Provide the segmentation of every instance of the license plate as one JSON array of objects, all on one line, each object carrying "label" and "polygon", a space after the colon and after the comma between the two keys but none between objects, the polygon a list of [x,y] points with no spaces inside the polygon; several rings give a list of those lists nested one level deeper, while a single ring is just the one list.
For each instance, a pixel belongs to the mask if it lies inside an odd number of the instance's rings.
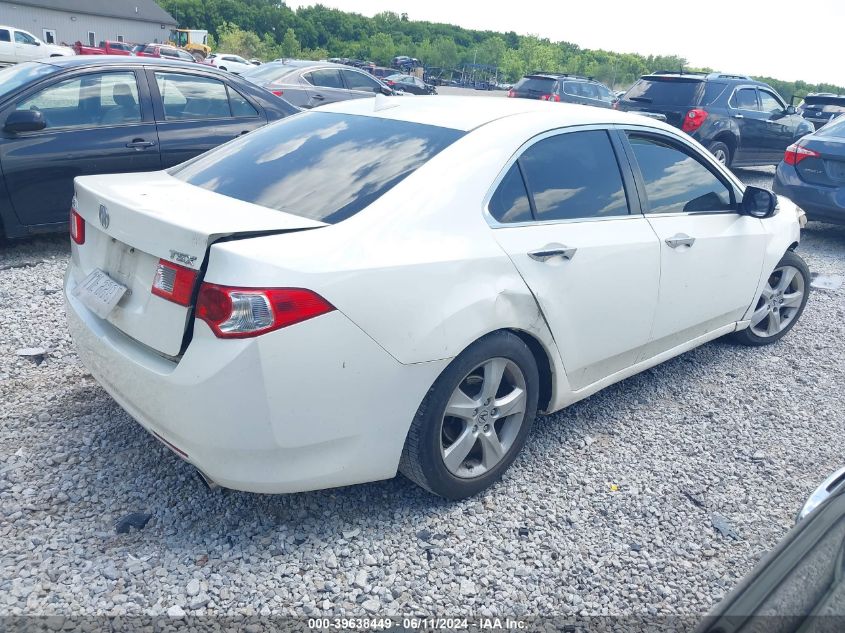
[{"label": "license plate", "polygon": [[102,319],[106,318],[127,291],[126,287],[114,281],[103,270],[95,269],[73,290],[72,294],[84,305]]}]

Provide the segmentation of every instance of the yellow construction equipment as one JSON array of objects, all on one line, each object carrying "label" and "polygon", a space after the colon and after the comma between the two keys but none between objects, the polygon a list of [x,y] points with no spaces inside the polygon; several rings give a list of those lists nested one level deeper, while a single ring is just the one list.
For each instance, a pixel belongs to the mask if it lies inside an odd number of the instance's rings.
[{"label": "yellow construction equipment", "polygon": [[204,30],[180,29],[171,30],[171,31],[169,43],[190,53],[199,61],[203,60],[210,54],[211,49],[208,45],[208,31]]}]

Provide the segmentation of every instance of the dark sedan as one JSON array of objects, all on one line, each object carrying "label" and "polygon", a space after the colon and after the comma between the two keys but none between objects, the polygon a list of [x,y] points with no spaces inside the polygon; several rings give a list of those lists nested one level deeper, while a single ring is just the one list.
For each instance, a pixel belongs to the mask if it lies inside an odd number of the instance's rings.
[{"label": "dark sedan", "polygon": [[435,86],[424,82],[424,81],[414,76],[400,73],[397,73],[384,78],[384,82],[390,87],[399,92],[404,92],[417,95],[428,95],[437,94]]},{"label": "dark sedan", "polygon": [[806,136],[787,148],[783,161],[778,165],[774,181],[774,191],[790,199],[805,211],[809,219],[840,224],[845,224],[845,114],[813,133]]},{"label": "dark sedan", "polygon": [[329,62],[318,62],[306,60],[286,60],[269,63],[243,72],[241,77],[283,98],[298,107],[311,108],[345,100],[363,98],[373,98],[379,94],[390,95],[394,92],[372,75],[357,68]]},{"label": "dark sedan", "polygon": [[0,70],[0,234],[13,239],[30,234],[66,229],[75,176],[110,173],[153,171],[171,167],[236,137],[298,111],[293,105],[235,76],[204,65],[151,58],[105,56],[56,58],[23,64]]}]

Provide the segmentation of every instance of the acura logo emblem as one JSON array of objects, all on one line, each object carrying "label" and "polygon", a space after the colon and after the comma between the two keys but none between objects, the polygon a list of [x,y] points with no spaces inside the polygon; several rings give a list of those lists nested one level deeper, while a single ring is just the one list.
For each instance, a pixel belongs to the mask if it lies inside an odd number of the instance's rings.
[{"label": "acura logo emblem", "polygon": [[99,205],[99,220],[101,225],[104,229],[108,229],[110,221],[110,217],[107,208],[103,205]]}]

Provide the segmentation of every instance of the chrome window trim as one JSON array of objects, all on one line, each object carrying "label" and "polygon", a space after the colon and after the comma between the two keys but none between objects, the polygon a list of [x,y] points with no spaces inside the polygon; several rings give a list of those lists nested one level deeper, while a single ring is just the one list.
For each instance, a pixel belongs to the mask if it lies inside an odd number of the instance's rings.
[{"label": "chrome window trim", "polygon": [[[532,137],[523,143],[508,160],[495,179],[482,201],[482,211],[484,219],[491,228],[495,229],[531,226],[565,224],[643,218],[642,214],[634,214],[630,212],[630,202],[629,197],[637,194],[627,191],[622,165],[614,150],[614,156],[620,171],[620,176],[626,196],[629,214],[603,217],[572,218],[553,220],[535,220],[513,223],[501,223],[492,214],[489,208],[492,197],[512,166],[524,152],[537,143],[546,139],[564,134],[582,131],[591,131],[600,130],[608,133],[621,127],[617,124],[577,124],[548,130]],[[613,150],[612,139],[608,138]]]},{"label": "chrome window trim", "polygon": [[[547,131],[532,137],[519,146],[497,175],[482,202],[482,211],[484,219],[492,229],[511,228],[530,226],[563,224],[631,219],[650,217],[670,217],[675,216],[740,214],[735,210],[705,212],[653,213],[631,213],[627,215],[538,221],[530,221],[514,223],[500,223],[491,213],[489,207],[492,197],[512,166],[523,153],[537,142],[556,135],[580,131],[604,130],[609,133],[614,130],[641,132],[665,137],[670,140],[682,144],[690,151],[695,152],[701,161],[709,163],[727,182],[733,185],[737,204],[741,201],[745,190],[745,185],[731,172],[723,166],[708,152],[687,135],[682,135],[669,129],[638,124],[616,124],[581,124],[562,127]],[[623,188],[625,180],[621,171],[625,168],[617,156],[617,161],[623,181]],[[637,191],[629,193],[626,188],[626,196],[638,195]],[[630,211],[630,200],[628,204]]]}]

